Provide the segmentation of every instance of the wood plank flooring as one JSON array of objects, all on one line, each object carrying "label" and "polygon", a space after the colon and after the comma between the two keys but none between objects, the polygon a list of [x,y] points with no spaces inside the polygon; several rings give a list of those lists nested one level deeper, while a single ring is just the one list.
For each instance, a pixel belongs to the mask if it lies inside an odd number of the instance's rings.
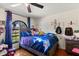
[{"label": "wood plank flooring", "polygon": [[32,54],[27,51],[23,49],[19,49],[15,52],[15,56],[33,56],[33,54]]},{"label": "wood plank flooring", "polygon": [[55,56],[70,56],[66,51],[62,49],[58,49],[55,54]]},{"label": "wood plank flooring", "polygon": [[[32,56],[34,55],[30,53],[24,49],[20,48],[22,49],[18,49],[15,53],[15,56]],[[65,52],[65,50],[59,49],[58,49],[55,54],[55,56],[68,56],[70,55]]]}]

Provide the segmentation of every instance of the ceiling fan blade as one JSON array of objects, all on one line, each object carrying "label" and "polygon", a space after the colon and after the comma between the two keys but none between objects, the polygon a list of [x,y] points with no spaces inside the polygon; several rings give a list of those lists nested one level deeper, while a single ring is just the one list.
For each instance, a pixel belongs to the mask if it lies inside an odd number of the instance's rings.
[{"label": "ceiling fan blade", "polygon": [[31,13],[31,11],[32,13],[31,8],[29,4],[27,7],[28,12]]},{"label": "ceiling fan blade", "polygon": [[30,3],[30,4],[42,9],[44,6],[37,3]]}]

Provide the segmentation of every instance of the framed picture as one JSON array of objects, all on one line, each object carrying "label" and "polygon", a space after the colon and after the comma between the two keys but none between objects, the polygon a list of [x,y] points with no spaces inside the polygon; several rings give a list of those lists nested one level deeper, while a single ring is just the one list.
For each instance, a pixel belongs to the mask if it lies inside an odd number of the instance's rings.
[{"label": "framed picture", "polygon": [[1,21],[0,19],[0,25],[5,25],[5,21]]}]

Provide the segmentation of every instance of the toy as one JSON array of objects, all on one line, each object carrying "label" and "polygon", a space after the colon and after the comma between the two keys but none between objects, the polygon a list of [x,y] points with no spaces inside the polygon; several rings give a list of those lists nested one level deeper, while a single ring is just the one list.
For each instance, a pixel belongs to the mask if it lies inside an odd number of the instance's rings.
[{"label": "toy", "polygon": [[40,30],[39,35],[44,35],[44,33],[45,32],[41,31]]}]

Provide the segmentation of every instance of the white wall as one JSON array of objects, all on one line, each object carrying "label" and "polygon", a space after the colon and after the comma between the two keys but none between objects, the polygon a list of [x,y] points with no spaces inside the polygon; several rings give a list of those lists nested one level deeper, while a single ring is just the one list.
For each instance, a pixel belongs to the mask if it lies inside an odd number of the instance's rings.
[{"label": "white wall", "polygon": [[0,20],[5,20],[6,18],[6,14],[5,9],[4,11],[1,7],[0,9]]},{"label": "white wall", "polygon": [[25,22],[27,25],[27,17],[20,16],[18,15],[12,14],[12,21],[20,20]]},{"label": "white wall", "polygon": [[[0,20],[4,20],[5,22],[6,17],[6,13],[1,7],[0,10]],[[1,34],[0,37],[0,43],[2,39],[5,39],[5,32]],[[5,27],[4,26],[4,28],[5,28]]]},{"label": "white wall", "polygon": [[[53,15],[50,15],[45,17],[41,19],[39,25],[43,31],[44,30],[46,32],[50,32],[48,31],[53,32],[54,31],[53,26],[54,28],[54,21],[56,18],[57,22],[58,23],[60,22],[60,26],[63,27],[65,27],[69,25],[70,21],[74,22],[73,23],[73,26],[71,26],[75,29],[73,30],[78,29],[79,29],[78,25],[79,27],[79,22],[78,24],[79,20],[79,9],[76,10],[73,10],[61,13]],[[53,23],[53,25],[50,24]],[[58,25],[58,24],[57,24],[57,25]]]},{"label": "white wall", "polygon": [[31,18],[31,26],[34,25],[36,27],[40,26],[39,25],[40,19],[38,18]]},{"label": "white wall", "polygon": [[[69,24],[71,20],[73,23],[73,25],[72,26],[74,30],[77,29],[79,30],[79,9],[75,9],[77,10],[73,10],[64,12],[57,14],[53,15],[49,15],[41,19],[40,20],[39,25],[41,29],[45,32],[55,32],[54,25],[54,21],[56,18],[57,22],[58,23],[60,22],[60,26],[62,27],[63,34],[64,32],[65,27],[70,26]],[[60,39],[60,44],[62,49],[65,49],[65,39],[61,40]],[[52,23],[52,24],[51,25],[51,23]],[[57,24],[57,25],[58,25],[58,24]]]}]

